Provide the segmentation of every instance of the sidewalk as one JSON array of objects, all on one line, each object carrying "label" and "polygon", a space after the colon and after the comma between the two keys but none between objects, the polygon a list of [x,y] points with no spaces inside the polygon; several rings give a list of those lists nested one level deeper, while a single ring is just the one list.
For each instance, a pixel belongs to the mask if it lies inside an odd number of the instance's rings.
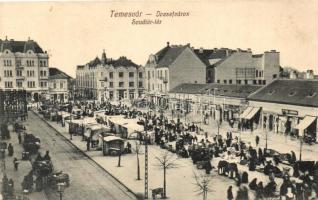
[{"label": "sidewalk", "polygon": [[[28,174],[32,168],[30,161],[25,161],[21,160],[22,156],[22,153],[23,149],[22,144],[19,144],[18,141],[17,133],[12,131],[12,127],[9,127],[11,139],[7,140],[3,140],[8,143],[7,144],[11,143],[13,145],[14,153],[12,157],[8,157],[8,152],[6,149],[5,162],[5,168],[4,172],[1,168],[1,189],[2,187],[2,178],[4,173],[7,175],[8,179],[12,179],[14,182],[15,195],[22,196],[22,188],[21,184],[23,180],[24,176]],[[44,192],[45,191],[38,192],[34,191],[26,195],[30,200],[46,200],[47,198]],[[13,160],[15,156],[20,162],[18,167],[18,171],[14,170]]]},{"label": "sidewalk", "polygon": [[[298,139],[288,136],[284,135],[280,133],[268,132],[267,135],[267,146],[270,150],[272,148],[276,150],[281,153],[289,153],[292,151],[294,151],[298,160],[300,151],[300,142]],[[258,147],[265,148],[266,144],[266,130],[257,129],[252,132],[250,131],[242,131],[241,134],[236,125],[232,128],[230,127],[228,122],[224,121],[219,128],[219,134],[225,137],[227,132],[231,131],[234,138],[236,136],[246,143],[250,143],[254,147],[256,147],[255,139],[257,135],[260,137],[260,142]],[[310,144],[303,143],[302,150],[302,160],[307,160],[318,161],[318,144],[308,145]],[[203,129],[203,132],[208,132],[208,136],[213,136],[217,134],[218,130],[216,121],[211,118],[209,120],[209,124],[199,123],[198,126]],[[185,122],[184,117],[180,117],[180,122]],[[171,115],[168,111],[168,118],[172,119]],[[177,118],[175,116],[174,120]]]},{"label": "sidewalk", "polygon": [[[73,140],[69,140],[68,130],[53,122],[47,121],[47,123],[98,164],[125,185],[136,194],[144,194],[144,154],[139,155],[141,180],[136,180],[137,170],[136,153],[123,155],[121,159],[121,167],[117,167],[118,157],[103,156],[101,151],[86,151],[86,143],[81,141],[81,137],[73,136]],[[175,160],[178,168],[168,170],[167,175],[167,196],[171,199],[179,199],[188,200],[201,199],[202,197],[197,196],[195,192],[196,188],[195,185],[194,172],[198,174],[204,173],[204,171],[196,169],[190,158],[188,159],[180,159]],[[155,145],[149,145],[148,149],[149,151],[149,197],[151,194],[151,189],[162,187],[163,183],[163,172],[157,165],[156,156],[159,156],[166,151]],[[211,174],[212,183],[211,183],[210,188],[212,192],[208,195],[208,199],[225,199],[227,189],[231,184],[233,187],[233,194],[236,195],[237,188],[234,181],[226,177],[220,176],[217,173],[215,169]],[[256,172],[249,172],[249,181],[255,178],[267,185],[268,177],[264,174],[254,171]],[[238,165],[239,170],[241,173],[249,170],[247,166]],[[213,159],[212,164],[216,168],[219,158]],[[277,183],[279,186],[283,180],[277,179]],[[135,144],[132,140],[131,143],[134,149]],[[144,146],[141,146],[141,151],[144,152]],[[252,197],[254,193],[250,192],[250,197]],[[228,160],[231,162],[236,162],[236,160]],[[173,158],[177,158],[176,153]],[[43,119],[42,116],[38,116]]]}]

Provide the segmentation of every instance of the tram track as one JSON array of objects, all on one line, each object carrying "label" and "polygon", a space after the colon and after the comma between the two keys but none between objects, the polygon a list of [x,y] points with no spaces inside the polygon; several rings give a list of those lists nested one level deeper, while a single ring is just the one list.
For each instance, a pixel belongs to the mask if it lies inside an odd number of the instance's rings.
[{"label": "tram track", "polygon": [[[50,153],[54,166],[56,165],[58,169],[70,174],[71,180],[71,184],[70,188],[66,189],[65,198],[63,199],[108,199],[112,200],[121,199],[137,199],[135,195],[129,191],[128,191],[126,187],[120,183],[113,177],[93,161],[83,152],[76,147],[56,130],[48,125],[46,122],[34,113],[30,113],[28,123],[29,121],[31,125],[29,128],[32,133],[41,139],[42,149],[43,152],[43,145]],[[83,190],[81,195],[77,194],[72,194],[72,192],[80,192],[82,186],[89,186],[87,182],[93,182],[93,188],[88,189],[96,192],[87,194]],[[55,200],[54,195],[49,195],[50,199]],[[33,122],[38,122],[36,126],[32,126]],[[77,174],[84,177],[79,178]],[[67,166],[66,164],[70,164],[72,166]],[[73,166],[78,165],[80,166]]]}]

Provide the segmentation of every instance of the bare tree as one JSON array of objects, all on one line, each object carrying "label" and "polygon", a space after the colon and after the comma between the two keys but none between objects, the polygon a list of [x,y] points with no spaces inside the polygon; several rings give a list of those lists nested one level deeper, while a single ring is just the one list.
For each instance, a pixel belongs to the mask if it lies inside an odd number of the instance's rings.
[{"label": "bare tree", "polygon": [[136,140],[135,144],[135,148],[134,150],[136,154],[137,160],[137,180],[141,180],[140,175],[140,165],[139,158],[139,154],[141,154],[141,146]]},{"label": "bare tree", "polygon": [[211,180],[208,174],[203,173],[199,175],[197,175],[194,171],[194,176],[195,182],[194,184],[197,188],[195,192],[199,193],[196,195],[201,195],[203,196],[203,200],[207,200],[207,195],[211,190],[209,189],[209,185]]},{"label": "bare tree", "polygon": [[178,164],[177,166],[176,161],[178,158],[179,157],[175,157],[175,155],[171,153],[167,152],[165,152],[158,157],[158,156],[155,156],[155,158],[158,162],[158,164],[157,166],[161,167],[163,170],[164,175],[163,184],[164,191],[163,192],[163,198],[167,198],[166,193],[167,195],[166,184],[166,171],[169,169],[174,168],[178,168]]}]

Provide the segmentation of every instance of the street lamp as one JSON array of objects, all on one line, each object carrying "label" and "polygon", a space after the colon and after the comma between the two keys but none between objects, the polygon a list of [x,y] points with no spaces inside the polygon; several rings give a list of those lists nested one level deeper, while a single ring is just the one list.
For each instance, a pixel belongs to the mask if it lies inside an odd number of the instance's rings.
[{"label": "street lamp", "polygon": [[299,160],[300,162],[302,159],[302,154],[303,140],[303,136],[301,136],[299,137],[300,141],[300,147]]},{"label": "street lamp", "polygon": [[58,199],[62,200],[63,199],[63,195],[65,188],[66,185],[63,181],[62,183],[58,183],[57,186],[58,187],[57,190],[59,192],[59,196],[60,198]]}]

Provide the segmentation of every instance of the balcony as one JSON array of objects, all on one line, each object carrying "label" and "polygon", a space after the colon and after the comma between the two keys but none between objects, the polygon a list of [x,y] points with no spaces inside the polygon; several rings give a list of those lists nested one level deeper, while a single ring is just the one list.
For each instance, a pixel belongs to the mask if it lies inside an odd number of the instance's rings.
[{"label": "balcony", "polygon": [[48,80],[48,77],[46,76],[40,76],[39,79],[42,80]]},{"label": "balcony", "polygon": [[16,79],[19,80],[24,80],[25,78],[25,76],[16,76]]}]

